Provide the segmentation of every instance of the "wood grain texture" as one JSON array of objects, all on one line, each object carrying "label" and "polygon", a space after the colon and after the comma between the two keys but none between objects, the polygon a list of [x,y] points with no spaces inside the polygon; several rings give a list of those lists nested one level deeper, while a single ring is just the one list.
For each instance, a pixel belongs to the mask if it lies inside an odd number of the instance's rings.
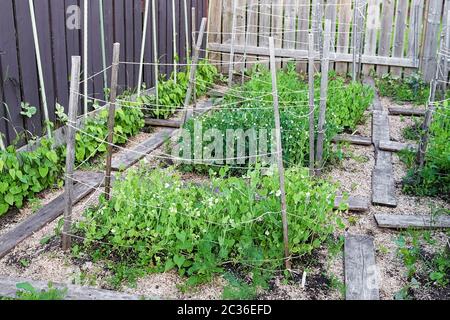
[{"label": "wood grain texture", "polygon": [[[377,35],[380,29],[380,4],[383,2],[380,0],[369,0],[368,2],[367,21],[365,35],[364,54],[369,55],[375,55],[377,47]],[[375,65],[365,64],[363,67],[362,71],[364,75],[368,75]]]},{"label": "wood grain texture", "polygon": [[[13,229],[0,237],[0,258],[4,257],[7,254],[15,247],[23,241],[31,236],[46,225],[54,220],[58,217],[63,214],[66,203],[64,194],[59,196],[18,225]],[[76,183],[73,189],[73,204],[77,203],[92,192],[95,188],[99,187],[103,180],[104,176],[103,174],[96,174],[94,173],[89,175],[88,179],[82,181],[82,183]]]},{"label": "wood grain texture", "polygon": [[[101,300],[132,300],[153,299],[159,299],[155,297],[151,298],[147,298],[136,295],[94,288],[78,286],[70,284],[52,283],[53,288],[60,290],[67,290],[64,300],[76,300],[80,301]],[[18,290],[16,285],[20,283],[28,283],[34,287],[38,291],[48,290],[48,281],[37,281],[29,279],[14,277],[0,276],[0,296],[12,298],[17,298],[17,292]]]},{"label": "wood grain texture", "polygon": [[378,272],[375,259],[375,251],[372,237],[359,235],[346,235],[345,238],[344,253],[346,296],[346,300],[379,300],[379,285]]},{"label": "wood grain texture", "polygon": [[403,143],[392,141],[380,141],[379,144],[379,149],[384,151],[397,152],[405,150],[415,151],[419,150],[417,144],[413,144]]},{"label": "wood grain texture", "polygon": [[[390,56],[391,52],[391,44],[393,24],[394,13],[395,5],[395,0],[387,0],[383,1],[383,5],[381,15],[381,29],[379,37],[379,44],[378,55],[386,57]],[[389,72],[388,66],[377,66],[377,75],[381,76]]]},{"label": "wood grain texture", "polygon": [[[405,53],[405,36],[407,32],[407,27],[408,7],[410,0],[397,0],[397,4],[395,18],[395,28],[393,44],[393,51],[392,55],[395,57],[403,57]],[[402,68],[396,67],[391,67],[391,74],[395,77],[400,77],[402,74]]]},{"label": "wood grain texture", "polygon": [[[348,54],[349,52],[350,37],[349,33],[352,14],[352,7],[351,9],[352,0],[339,0],[340,6],[339,5],[338,22],[338,26],[337,47],[336,49],[337,53]],[[335,69],[337,73],[342,74],[347,74],[348,68],[348,63],[340,63],[336,63]],[[351,62],[352,60],[348,61]]]},{"label": "wood grain texture", "polygon": [[371,146],[372,144],[372,138],[368,137],[353,135],[343,134],[345,135],[338,135],[331,140],[334,142],[344,142],[357,145],[367,146]]},{"label": "wood grain texture", "polygon": [[379,227],[383,228],[402,229],[414,228],[427,229],[431,229],[450,228],[450,217],[446,215],[432,217],[431,215],[403,215],[381,214],[375,214],[375,219]]},{"label": "wood grain texture", "polygon": [[395,115],[412,116],[424,116],[426,112],[426,110],[424,109],[418,108],[414,108],[394,107],[390,107],[388,108],[390,116],[391,115]]},{"label": "wood grain texture", "polygon": [[338,196],[335,198],[335,202],[334,206],[336,210],[337,209],[342,205],[344,205],[348,206],[348,210],[354,212],[364,212],[369,210],[369,201],[367,198],[359,196],[349,196],[347,200],[342,196]]}]

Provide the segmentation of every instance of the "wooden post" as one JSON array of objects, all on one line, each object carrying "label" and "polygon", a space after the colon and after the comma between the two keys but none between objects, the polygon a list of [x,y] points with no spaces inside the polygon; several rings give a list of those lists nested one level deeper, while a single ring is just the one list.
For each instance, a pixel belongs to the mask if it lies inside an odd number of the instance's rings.
[{"label": "wooden post", "polygon": [[[195,46],[196,38],[196,8],[192,6],[191,16],[192,42],[192,46]],[[194,73],[193,84],[193,105],[194,109],[196,108],[197,104],[197,89],[196,76],[196,72]],[[192,62],[194,55],[194,53],[195,49],[193,48],[191,55],[191,62]]]},{"label": "wooden post", "polygon": [[156,109],[159,110],[159,76],[158,55],[158,46],[157,29],[157,25],[156,21],[157,17],[156,6],[156,0],[152,0],[152,19],[153,39],[154,61],[155,92],[156,102]]},{"label": "wooden post", "polygon": [[423,76],[425,81],[431,81],[434,76],[434,67],[437,62],[435,58],[436,49],[438,48],[438,37],[436,37],[437,33],[439,32],[442,9],[442,0],[429,0],[428,2],[426,20],[424,26],[425,30],[424,32],[423,51],[421,67]]},{"label": "wooden post", "polygon": [[232,30],[231,45],[229,61],[228,78],[228,85],[229,89],[232,86],[233,78],[234,64],[233,66],[234,60],[234,47],[236,40],[236,30],[237,10],[237,1],[233,0],[233,11],[232,26]]},{"label": "wooden post", "polygon": [[324,135],[326,116],[327,98],[328,82],[329,60],[330,35],[331,29],[331,21],[327,19],[325,26],[325,35],[324,39],[322,63],[321,80],[320,102],[320,106],[318,126],[318,136],[316,152],[317,152],[316,156],[317,168],[316,172],[319,176],[323,163],[323,155]]},{"label": "wooden post", "polygon": [[310,170],[310,175],[312,176],[314,175],[315,161],[315,108],[315,99],[314,76],[314,64],[315,60],[314,39],[314,33],[309,33],[309,51],[308,68],[309,90],[309,110],[310,114],[309,117],[309,128],[310,156],[309,160],[310,162],[309,166]]},{"label": "wooden post", "polygon": [[35,49],[35,53],[38,70],[39,81],[44,115],[44,120],[46,121],[47,133],[48,138],[51,139],[52,137],[52,133],[49,116],[48,109],[47,101],[45,84],[42,65],[38,33],[36,22],[34,6],[33,0],[29,0],[29,7],[31,18],[32,27]]},{"label": "wooden post", "polygon": [[244,85],[245,80],[245,76],[247,57],[247,48],[249,40],[249,33],[250,25],[252,21],[252,18],[254,14],[254,8],[252,7],[250,7],[250,12],[248,13],[247,26],[245,33],[245,41],[244,48],[243,63],[241,73],[241,85]]},{"label": "wooden post", "polygon": [[151,0],[145,0],[145,7],[144,14],[143,29],[141,45],[139,72],[138,77],[137,91],[137,95],[140,96],[141,92],[143,75],[143,66],[144,60],[145,48],[147,33],[148,22],[149,8],[149,1]]},{"label": "wooden post", "polygon": [[202,45],[206,26],[207,18],[203,18],[201,24],[199,34],[196,45],[194,47],[194,54],[190,71],[189,82],[187,91],[184,103],[184,108],[182,120],[182,125],[186,124],[188,108],[191,101],[194,84],[194,80],[199,59],[200,49]]},{"label": "wooden post", "polygon": [[[432,81],[430,87],[430,98],[425,116],[424,122],[422,126],[422,133],[421,140],[419,144],[417,156],[417,162],[419,170],[422,169],[425,163],[425,157],[428,144],[429,136],[429,129],[431,125],[434,112],[436,107],[434,103],[435,101],[437,87],[440,76],[439,73],[439,63],[436,63],[435,66],[436,67],[434,79]],[[444,37],[445,30],[442,30],[441,39],[441,44],[440,49],[437,55],[438,58],[441,52],[443,47]],[[435,59],[439,62],[439,58]]]},{"label": "wooden post", "polygon": [[88,30],[88,0],[84,0],[84,9],[83,14],[84,12],[83,25],[83,83],[84,105],[84,116],[87,117],[88,111],[88,101],[89,103],[88,94],[88,77],[89,73],[88,64],[88,39],[89,35]]},{"label": "wooden post", "polygon": [[118,73],[119,69],[120,47],[120,43],[115,43],[113,50],[113,58],[111,76],[111,84],[110,103],[107,126],[108,126],[107,149],[106,162],[105,185],[105,196],[106,200],[110,200],[111,181],[111,177],[112,167],[111,169],[113,146],[114,131],[115,121],[115,108],[117,92]]},{"label": "wooden post", "polygon": [[445,27],[445,39],[443,48],[445,49],[445,53],[443,57],[443,62],[444,60],[443,67],[443,75],[444,73],[443,82],[443,88],[444,94],[447,89],[448,81],[449,65],[448,63],[450,51],[450,9],[447,13],[447,19]]},{"label": "wooden post", "polygon": [[289,249],[288,227],[287,214],[287,210],[285,186],[285,181],[283,159],[280,116],[279,111],[279,106],[277,84],[277,71],[275,57],[275,46],[273,37],[269,37],[270,66],[272,77],[272,84],[274,108],[275,128],[277,148],[277,156],[279,176],[280,181],[281,201],[282,220],[283,228],[284,251],[285,265],[287,270],[291,270],[291,265]]},{"label": "wooden post", "polygon": [[358,57],[357,78],[361,80],[362,76],[362,67],[363,69],[362,62],[362,58],[364,47],[365,39],[364,24],[365,19],[367,12],[367,2],[364,1],[366,0],[363,0],[363,5],[362,12],[360,16],[360,22],[359,24],[361,32],[358,39],[359,39]]},{"label": "wooden post", "polygon": [[173,38],[173,48],[174,62],[173,60],[174,66],[174,82],[176,85],[177,81],[177,58],[178,60],[177,53],[177,39],[176,20],[176,7],[175,0],[172,0],[172,18]]},{"label": "wooden post", "polygon": [[69,104],[69,125],[67,131],[67,139],[66,172],[64,194],[65,202],[64,221],[62,237],[62,249],[66,251],[71,247],[71,239],[70,235],[72,215],[73,193],[73,176],[75,157],[75,133],[77,122],[77,114],[79,98],[79,90],[81,57],[77,56],[73,56],[72,59],[71,80]]}]

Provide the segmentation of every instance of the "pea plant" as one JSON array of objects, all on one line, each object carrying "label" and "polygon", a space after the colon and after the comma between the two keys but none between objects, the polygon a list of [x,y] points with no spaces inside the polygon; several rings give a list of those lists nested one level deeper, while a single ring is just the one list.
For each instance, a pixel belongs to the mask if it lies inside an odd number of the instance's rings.
[{"label": "pea plant", "polygon": [[[180,275],[189,277],[188,284],[193,285],[211,280],[213,275],[224,271],[224,267],[234,265],[258,273],[263,269],[277,271],[283,266],[283,250],[279,182],[276,172],[261,175],[261,170],[249,171],[244,178],[232,177],[227,169],[223,168],[218,172],[210,172],[211,182],[205,185],[183,182],[179,174],[172,169],[151,170],[141,167],[129,171],[115,183],[111,202],[102,201],[98,207],[89,209],[85,213],[86,222],[79,222],[77,232],[85,238],[83,249],[99,259],[114,257],[116,263],[155,272],[165,272],[175,268]],[[308,179],[307,169],[292,168],[286,172],[286,184],[290,234],[290,250],[295,257],[309,254],[321,245],[337,226],[342,226],[340,219],[333,213],[335,186],[325,181],[315,181]]]}]

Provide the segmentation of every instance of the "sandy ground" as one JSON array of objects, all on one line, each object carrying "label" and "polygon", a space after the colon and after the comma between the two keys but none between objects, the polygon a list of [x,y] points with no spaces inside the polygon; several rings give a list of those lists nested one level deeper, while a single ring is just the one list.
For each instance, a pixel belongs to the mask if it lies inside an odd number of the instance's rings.
[{"label": "sandy ground", "polygon": [[[107,281],[109,275],[101,262],[94,264],[88,258],[83,256],[73,259],[60,250],[59,237],[47,240],[48,236],[54,235],[59,218],[20,244],[9,254],[0,261],[0,274],[39,280],[87,285],[104,288],[110,287]],[[450,209],[449,204],[435,199],[411,197],[402,194],[400,183],[407,169],[395,154],[393,159],[398,208],[388,208],[371,206],[368,213],[360,214],[344,213],[347,229],[336,233],[336,237],[347,233],[372,235],[375,239],[376,257],[380,278],[380,293],[382,299],[391,299],[406,283],[405,267],[396,252],[397,246],[394,242],[399,233],[391,230],[383,230],[377,227],[373,215],[377,213],[406,214],[429,214],[434,206]],[[305,288],[301,287],[301,273],[305,270],[299,270],[300,275],[286,285],[277,277],[271,282],[269,291],[260,294],[259,299],[342,299],[343,297],[336,285],[330,288],[330,277],[336,279],[336,283],[344,283],[343,252],[332,255],[325,247],[317,252],[313,263],[308,269]],[[218,275],[211,283],[196,288],[188,292],[182,292],[179,287],[186,281],[174,272],[160,274],[150,274],[138,280],[136,286],[129,287],[125,285],[123,291],[155,298],[184,299],[220,299],[227,281]],[[337,166],[325,173],[326,177],[340,184],[340,191],[371,198],[371,178],[374,165],[374,147],[352,146],[344,147],[345,159]],[[0,234],[5,233],[34,212],[30,205],[16,214],[0,218]],[[402,129],[412,124],[409,119],[390,116],[391,140],[402,141]],[[74,220],[80,219],[83,211],[88,207],[97,203],[97,198],[101,191],[97,191],[74,207]],[[370,113],[367,113],[367,121],[358,127],[357,133],[366,136],[371,136]],[[40,196],[42,206],[60,194],[62,190],[43,192]],[[126,147],[132,147],[148,138],[149,133],[142,133],[132,139]],[[186,180],[197,181],[204,181],[205,177],[192,174],[185,174]],[[446,237],[445,233],[436,231],[432,234],[440,243],[445,241]],[[149,167],[158,165],[157,158],[150,156],[146,160]],[[386,99],[381,99],[384,105],[392,104]],[[162,146],[156,153],[166,152]]]}]

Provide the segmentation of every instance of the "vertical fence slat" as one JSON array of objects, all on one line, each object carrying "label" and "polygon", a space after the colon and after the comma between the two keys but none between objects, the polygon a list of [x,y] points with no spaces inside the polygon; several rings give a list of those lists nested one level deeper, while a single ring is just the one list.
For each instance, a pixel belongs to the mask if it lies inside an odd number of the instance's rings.
[{"label": "vertical fence slat", "polygon": [[[223,34],[222,35],[222,39],[223,43],[230,42],[231,42],[231,37],[232,29],[231,31],[232,26],[232,22],[233,0],[222,0],[222,30]],[[228,63],[230,59],[230,55],[228,54],[223,54],[222,57],[223,64],[222,65],[222,72],[227,72],[229,67]]]},{"label": "vertical fence slat", "polygon": [[[368,0],[368,7],[367,20],[364,43],[364,55],[375,55],[377,47],[377,36],[379,31],[380,25],[380,4],[383,2],[380,0]],[[369,64],[365,64],[362,69],[363,75],[368,75],[375,66]]]},{"label": "vertical fence slat", "polygon": [[[308,39],[309,31],[310,25],[309,27],[310,9],[310,0],[299,0],[298,26],[297,39],[296,49],[304,50],[308,50]],[[303,62],[297,64],[297,69],[299,72],[306,73],[308,69],[307,63]]]},{"label": "vertical fence slat", "polygon": [[[223,39],[221,34],[222,28],[222,6],[221,2],[217,1],[211,1],[210,6],[211,4],[211,17],[208,18],[208,26],[209,39],[210,43],[221,43]],[[209,56],[213,62],[217,61],[221,61],[221,55],[212,51]],[[190,15],[190,11],[188,8],[188,18]],[[220,68],[220,65],[217,66]]]},{"label": "vertical fence slat", "polygon": [[2,76],[5,102],[9,109],[9,116],[7,113],[8,123],[8,134],[9,138],[8,142],[12,143],[16,136],[13,128],[16,127],[19,132],[23,127],[23,120],[20,114],[20,104],[21,100],[20,85],[20,80],[17,57],[14,18],[12,14],[13,8],[12,1],[8,0],[0,1],[0,52],[3,52],[0,56],[2,68]]},{"label": "vertical fence slat", "polygon": [[[420,42],[421,38],[420,36],[422,27],[423,19],[423,12],[424,6],[422,0],[412,0],[411,3],[409,20],[410,20],[409,26],[408,41],[408,50],[407,57],[415,61],[418,61],[419,55]],[[406,76],[412,73],[414,69],[405,68],[404,73]]]},{"label": "vertical fence slat", "polygon": [[[133,61],[137,62],[140,59],[134,60],[135,56],[134,51],[135,50],[134,43],[134,0],[127,0],[125,4],[125,43],[121,45],[126,45],[125,52],[125,56],[122,56],[122,61],[132,62]],[[127,64],[126,66],[127,74],[126,72],[127,84],[127,88],[133,88],[138,84],[134,81],[135,75],[135,69],[136,65]]]},{"label": "vertical fence slat", "polygon": [[[393,57],[400,57],[400,58],[404,56],[404,46],[405,34],[407,30],[406,28],[407,18],[407,12],[408,8],[409,0],[398,0],[395,17],[395,29],[394,33],[393,54],[392,52]],[[391,67],[391,74],[397,77],[401,76],[402,72],[402,67]]]},{"label": "vertical fence slat", "polygon": [[435,55],[437,51],[439,34],[440,22],[443,4],[443,0],[429,0],[428,15],[426,22],[425,28],[426,28],[424,41],[423,46],[423,52],[421,69],[425,80],[428,81],[432,80],[434,76],[434,71],[436,67],[436,62]]},{"label": "vertical fence slat", "polygon": [[[126,56],[125,52],[126,48],[125,37],[125,21],[124,0],[114,0],[114,41],[112,42],[117,42],[121,44],[120,51],[120,56],[124,57]],[[119,70],[118,90],[120,92],[127,87],[126,74],[127,69],[125,65],[120,65]],[[112,52],[112,44],[111,45],[111,54]]]},{"label": "vertical fence slat", "polygon": [[[237,1],[236,22],[236,40],[235,44],[238,45],[244,45],[245,43],[245,37],[246,15],[246,6],[247,0],[235,0]],[[236,63],[234,70],[237,71],[241,71],[243,67],[243,64],[239,63],[237,65]],[[241,62],[244,56],[240,55],[236,55],[235,57],[235,61],[237,62]]]},{"label": "vertical fence slat", "polygon": [[42,135],[41,106],[39,91],[37,69],[32,30],[30,21],[31,21],[29,6],[27,1],[18,1],[15,3],[16,9],[16,20],[18,44],[18,50],[20,62],[19,67],[21,73],[22,99],[37,108],[36,115],[29,119],[25,119],[25,126],[27,130],[38,136]]},{"label": "vertical fence slat", "polygon": [[[337,47],[336,51],[339,53],[348,53],[349,49],[350,38],[349,34],[350,30],[350,26],[352,15],[351,4],[351,0],[340,0],[340,3],[338,17],[338,26]],[[337,73],[342,74],[346,74],[348,70],[348,64],[341,62],[337,62],[335,68]]]},{"label": "vertical fence slat", "polygon": [[[91,0],[89,3],[89,51],[90,55],[89,60],[90,67],[92,71],[91,76],[99,72],[103,69],[102,53],[101,40],[100,17],[100,13],[99,0]],[[93,86],[93,90],[90,95],[93,98],[100,99],[104,98],[103,92],[104,76],[102,72],[90,80]]]},{"label": "vertical fence slat", "polygon": [[[337,0],[328,0],[327,3],[325,10],[325,19],[331,21],[330,43],[330,50],[331,52],[335,52],[336,48],[336,27],[337,5]],[[334,70],[334,62],[330,62],[330,70]]]},{"label": "vertical fence slat", "polygon": [[[394,13],[395,5],[395,1],[383,1],[383,4],[381,16],[381,30],[380,34],[378,55],[383,56],[390,56],[392,34]],[[377,74],[380,76],[387,73],[389,69],[388,66],[377,66]]]},{"label": "vertical fence slat", "polygon": [[[140,55],[142,42],[143,20],[143,7],[145,0],[143,4],[140,0],[134,0],[133,10],[134,20],[134,29],[133,33],[134,37],[134,57],[133,61],[137,62],[140,61]],[[138,86],[139,69],[136,65],[134,72],[133,86]],[[149,38],[149,34],[147,34],[146,40],[147,42]],[[143,71],[147,68],[144,64]],[[147,62],[144,58],[144,62]]]},{"label": "vertical fence slat", "polygon": [[[297,0],[283,0],[286,5],[284,23],[284,30],[286,30],[284,36],[284,48],[295,49],[296,45],[296,33],[297,15],[298,7],[296,6]],[[282,32],[279,33],[282,34]],[[281,11],[283,10],[278,10]]]},{"label": "vertical fence slat", "polygon": [[[80,17],[81,11],[73,11],[68,9],[76,8],[80,9],[78,0],[65,0],[66,14],[66,19],[70,19],[70,29],[66,24],[66,43],[68,59],[67,60],[67,65],[68,71],[71,67],[71,56],[81,56],[80,46],[81,36],[81,31],[80,27],[82,22]],[[68,113],[68,105],[64,106],[66,114]],[[80,25],[77,26],[72,24],[76,22]],[[107,1],[113,1],[109,0]]]},{"label": "vertical fence slat", "polygon": [[[284,41],[287,42],[287,38],[291,36],[289,34],[290,30],[286,26],[287,20],[286,22],[287,16],[284,16],[288,13],[289,9],[286,5],[285,11],[283,8],[283,3],[289,6],[289,0],[274,0],[272,4],[272,10],[271,29],[270,36],[274,38],[274,44],[275,48],[281,48],[286,47]],[[277,68],[281,68],[281,61],[276,63]]]}]

